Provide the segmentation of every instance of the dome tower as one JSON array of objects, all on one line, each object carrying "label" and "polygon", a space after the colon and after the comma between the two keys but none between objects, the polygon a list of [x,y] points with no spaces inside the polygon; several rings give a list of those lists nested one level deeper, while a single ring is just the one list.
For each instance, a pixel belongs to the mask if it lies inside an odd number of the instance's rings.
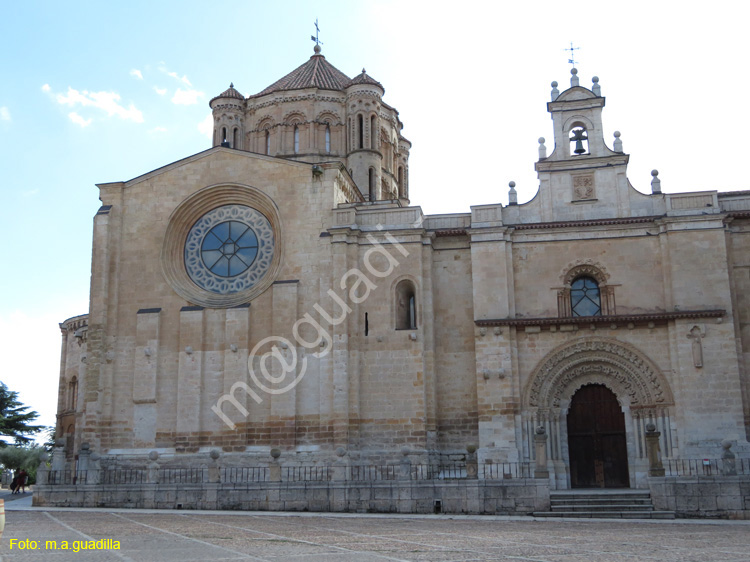
[{"label": "dome tower", "polygon": [[213,146],[221,145],[239,149],[245,148],[243,140],[245,135],[244,127],[245,99],[240,92],[235,89],[232,82],[230,87],[222,93],[211,100],[209,104],[212,110],[214,119]]}]

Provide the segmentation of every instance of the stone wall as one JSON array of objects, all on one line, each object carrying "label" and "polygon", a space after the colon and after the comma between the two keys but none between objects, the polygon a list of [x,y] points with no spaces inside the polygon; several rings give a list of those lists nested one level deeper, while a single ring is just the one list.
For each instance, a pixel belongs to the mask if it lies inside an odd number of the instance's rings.
[{"label": "stone wall", "polygon": [[39,507],[116,507],[178,509],[210,509],[233,510],[397,513],[500,514],[524,515],[532,512],[550,510],[549,487],[547,481],[539,479],[519,479],[515,480],[432,481],[326,482],[271,482],[235,484],[227,483],[165,484],[75,485],[37,485],[34,490],[33,505]]},{"label": "stone wall", "polygon": [[700,517],[742,519],[750,519],[750,475],[741,476],[704,476],[650,477],[648,481],[654,508],[658,510],[674,511],[677,517]]}]

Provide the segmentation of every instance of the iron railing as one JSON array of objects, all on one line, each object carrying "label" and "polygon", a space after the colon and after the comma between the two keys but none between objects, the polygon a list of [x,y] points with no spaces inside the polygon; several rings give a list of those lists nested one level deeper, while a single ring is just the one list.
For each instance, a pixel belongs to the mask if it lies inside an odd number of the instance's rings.
[{"label": "iron railing", "polygon": [[40,483],[55,485],[99,484],[104,485],[134,485],[151,483],[172,484],[195,484],[212,482],[233,483],[256,483],[273,481],[292,482],[311,482],[344,481],[367,482],[405,480],[419,481],[430,480],[453,480],[475,478],[491,480],[533,477],[533,463],[488,463],[479,465],[468,463],[457,462],[451,463],[417,464],[408,463],[373,465],[291,465],[275,467],[266,466],[201,468],[155,468],[149,469],[112,467],[99,470],[81,471],[64,470],[39,473]]},{"label": "iron railing", "polygon": [[730,461],[723,459],[666,459],[662,461],[665,471],[665,476],[720,476],[727,475],[730,471],[731,462],[734,462],[734,472],[738,475],[750,475],[750,459],[741,458]]}]

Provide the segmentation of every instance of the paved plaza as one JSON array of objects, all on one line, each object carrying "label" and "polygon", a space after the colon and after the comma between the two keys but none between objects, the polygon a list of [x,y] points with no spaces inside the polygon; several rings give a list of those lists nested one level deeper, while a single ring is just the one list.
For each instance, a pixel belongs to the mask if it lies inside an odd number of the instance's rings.
[{"label": "paved plaza", "polygon": [[[6,526],[0,545],[0,553],[3,561],[225,561],[373,561],[484,561],[507,560],[543,562],[697,561],[750,562],[750,522],[677,520],[664,522],[545,520],[483,516],[430,516],[301,514],[92,509],[30,509],[30,497],[6,502]],[[72,550],[89,541],[104,541],[120,541],[120,550]],[[36,541],[37,549],[8,548],[12,539]],[[66,540],[69,550],[61,550]]]}]

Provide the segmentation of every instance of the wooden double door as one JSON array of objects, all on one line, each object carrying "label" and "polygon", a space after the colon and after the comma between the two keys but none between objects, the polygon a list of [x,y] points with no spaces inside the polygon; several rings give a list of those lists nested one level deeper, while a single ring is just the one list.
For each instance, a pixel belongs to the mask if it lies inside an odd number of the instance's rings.
[{"label": "wooden double door", "polygon": [[572,398],[567,418],[567,423],[571,481],[571,488],[608,488],[629,487],[629,478],[624,415],[614,393],[605,386],[591,383],[580,388]]}]

